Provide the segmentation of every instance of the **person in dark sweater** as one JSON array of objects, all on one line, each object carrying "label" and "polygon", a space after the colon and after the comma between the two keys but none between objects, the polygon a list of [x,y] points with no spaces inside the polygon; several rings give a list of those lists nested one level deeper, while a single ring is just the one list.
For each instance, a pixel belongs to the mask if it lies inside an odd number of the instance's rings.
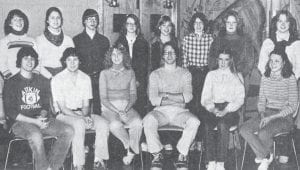
[{"label": "person in dark sweater", "polygon": [[130,55],[132,63],[132,68],[134,71],[136,76],[137,94],[137,100],[134,106],[135,110],[143,117],[146,113],[147,98],[146,91],[148,75],[148,65],[149,45],[147,41],[146,41],[141,32],[141,28],[139,20],[137,16],[133,14],[128,14],[120,32],[120,35],[115,44],[122,44],[126,49]]},{"label": "person in dark sweater", "polygon": [[[16,136],[27,139],[32,150],[36,162],[35,169],[42,170],[57,170],[62,166],[72,140],[74,132],[73,128],[55,119],[51,118],[49,110],[50,102],[50,85],[49,80],[42,76],[32,72],[34,68],[38,65],[38,55],[32,47],[23,47],[17,54],[16,66],[20,68],[20,72],[15,75],[6,82],[4,86],[4,107],[7,115],[13,123],[11,130]],[[43,140],[43,135],[49,135],[57,137],[57,139],[50,152],[50,156],[47,160]]]},{"label": "person in dark sweater", "polygon": [[100,100],[99,93],[99,76],[100,72],[104,69],[103,62],[105,57],[105,53],[109,50],[110,44],[109,39],[103,35],[98,33],[97,29],[99,24],[99,16],[97,12],[93,9],[87,9],[83,14],[82,19],[82,23],[84,27],[83,32],[75,36],[73,39],[75,45],[75,49],[78,51],[78,55],[81,57],[82,61],[80,68],[82,71],[90,76],[92,82],[93,102],[93,113],[100,114],[101,110]]}]

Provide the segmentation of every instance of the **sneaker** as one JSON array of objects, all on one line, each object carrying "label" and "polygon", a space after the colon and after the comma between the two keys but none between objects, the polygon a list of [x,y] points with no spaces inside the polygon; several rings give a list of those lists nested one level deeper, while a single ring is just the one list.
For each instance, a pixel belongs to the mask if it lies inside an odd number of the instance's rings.
[{"label": "sneaker", "polygon": [[171,144],[168,144],[164,145],[165,152],[166,151],[172,151],[173,150],[173,146]]},{"label": "sneaker", "polygon": [[201,141],[197,141],[196,143],[196,147],[197,151],[202,152],[202,142]]},{"label": "sneaker", "polygon": [[279,163],[286,164],[288,162],[289,158],[288,156],[279,156],[279,157],[278,161],[279,159]]},{"label": "sneaker", "polygon": [[175,164],[176,164],[176,168],[184,169],[183,168],[185,169],[186,168],[187,170],[188,166],[188,161],[187,156],[183,155],[184,154],[179,154],[178,159]]},{"label": "sneaker", "polygon": [[267,158],[262,159],[262,160],[259,166],[258,165],[258,170],[268,170],[269,165],[270,165],[273,160],[273,154],[269,154],[267,157]]},{"label": "sneaker", "polygon": [[106,170],[107,168],[105,162],[103,160],[99,160],[99,161],[94,162],[93,166],[93,170]]},{"label": "sneaker", "polygon": [[84,166],[82,165],[78,166],[76,166],[75,165],[74,170],[84,170]]},{"label": "sneaker", "polygon": [[196,142],[193,142],[190,147],[189,149],[190,151],[194,151],[196,148],[196,144],[197,146]]},{"label": "sneaker", "polygon": [[151,154],[153,155],[153,157],[151,164],[151,168],[162,168],[162,162],[163,158],[162,153],[158,152],[160,153]]},{"label": "sneaker", "polygon": [[263,159],[261,158],[256,157],[254,160],[256,164],[257,162],[257,164],[261,163]]},{"label": "sneaker", "polygon": [[217,162],[216,165],[216,170],[225,170],[224,166],[224,162]]},{"label": "sneaker", "polygon": [[135,155],[135,154],[129,151],[128,151],[126,156],[123,157],[123,163],[126,165],[130,165],[133,160],[133,159]]},{"label": "sneaker", "polygon": [[207,166],[207,170],[216,170],[216,162],[214,161],[210,161]]}]

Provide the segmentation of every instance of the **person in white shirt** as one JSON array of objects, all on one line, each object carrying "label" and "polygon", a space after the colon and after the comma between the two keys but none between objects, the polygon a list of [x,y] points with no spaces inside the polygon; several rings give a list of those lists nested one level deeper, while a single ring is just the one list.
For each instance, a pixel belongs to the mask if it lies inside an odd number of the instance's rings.
[{"label": "person in white shirt", "polygon": [[[205,108],[207,110],[208,114],[205,121],[206,148],[207,158],[209,162],[207,170],[225,170],[224,163],[226,159],[229,140],[229,129],[230,127],[238,124],[239,118],[238,109],[243,105],[245,96],[245,91],[243,78],[242,74],[238,73],[237,72],[233,61],[234,55],[233,51],[227,48],[219,50],[219,56],[217,59],[217,69],[209,72],[206,77],[202,93],[201,103]],[[217,126],[217,141],[214,137],[215,133],[214,130]]]},{"label": "person in white shirt", "polygon": [[92,98],[92,90],[90,77],[86,74],[79,70],[80,58],[74,48],[70,47],[65,50],[61,59],[62,64],[65,69],[52,78],[51,85],[55,110],[59,113],[56,118],[73,127],[75,132],[72,143],[73,163],[76,170],[80,170],[84,169],[85,159],[84,142],[86,129],[92,129],[96,131],[95,142],[95,146],[94,169],[105,169],[105,160],[109,159],[108,150],[108,146],[107,142],[109,134],[108,122],[100,116],[95,114],[90,114],[90,101]]}]

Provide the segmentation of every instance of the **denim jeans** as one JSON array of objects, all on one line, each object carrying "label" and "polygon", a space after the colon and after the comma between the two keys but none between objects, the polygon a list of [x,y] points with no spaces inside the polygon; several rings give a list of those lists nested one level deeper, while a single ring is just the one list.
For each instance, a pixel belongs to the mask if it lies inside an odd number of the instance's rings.
[{"label": "denim jeans", "polygon": [[[258,116],[247,121],[241,125],[240,129],[240,133],[243,138],[247,141],[254,152],[258,158],[265,158],[268,154],[272,152],[271,148],[273,144],[273,136],[278,133],[283,132],[289,131],[292,129],[293,125],[293,121],[291,117],[289,116],[285,118],[278,118],[271,121],[261,129],[259,127],[260,121],[261,123],[261,118]],[[266,113],[269,113],[269,115],[278,113],[278,111],[274,111],[272,110],[266,109]],[[253,133],[258,132],[258,135]]]},{"label": "denim jeans", "polygon": [[[49,125],[46,129],[41,129],[37,126],[33,124],[18,121],[13,124],[12,129],[13,133],[18,137],[24,138],[24,139],[28,140],[30,146],[33,153],[36,164],[35,165],[35,169],[40,170],[45,170],[50,166],[53,170],[57,170],[62,166],[69,148],[72,140],[74,132],[73,128],[68,125],[61,122],[55,119],[50,119]],[[56,136],[57,138],[50,152],[48,160],[46,157],[43,138],[43,134],[44,135]]]},{"label": "denim jeans", "polygon": [[[206,146],[206,154],[208,161],[210,161],[225,162],[227,154],[228,147],[229,141],[229,130],[231,126],[237,125],[239,120],[239,116],[237,112],[231,112],[220,118],[216,117],[213,113],[208,113],[208,116],[205,121],[205,126]],[[215,127],[217,127],[217,131],[214,130]],[[217,139],[214,138],[216,137]]]}]

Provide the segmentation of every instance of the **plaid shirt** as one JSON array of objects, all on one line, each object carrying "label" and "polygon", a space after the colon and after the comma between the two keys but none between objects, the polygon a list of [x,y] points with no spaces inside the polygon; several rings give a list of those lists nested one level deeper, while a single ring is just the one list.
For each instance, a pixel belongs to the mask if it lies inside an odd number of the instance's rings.
[{"label": "plaid shirt", "polygon": [[213,43],[213,38],[211,34],[209,34],[203,33],[202,37],[198,37],[195,33],[192,33],[184,37],[183,42],[183,48],[182,46],[183,54],[183,67],[187,68],[187,67],[191,66],[195,66],[200,67],[209,65],[208,64],[208,59],[209,51],[212,41]]}]

